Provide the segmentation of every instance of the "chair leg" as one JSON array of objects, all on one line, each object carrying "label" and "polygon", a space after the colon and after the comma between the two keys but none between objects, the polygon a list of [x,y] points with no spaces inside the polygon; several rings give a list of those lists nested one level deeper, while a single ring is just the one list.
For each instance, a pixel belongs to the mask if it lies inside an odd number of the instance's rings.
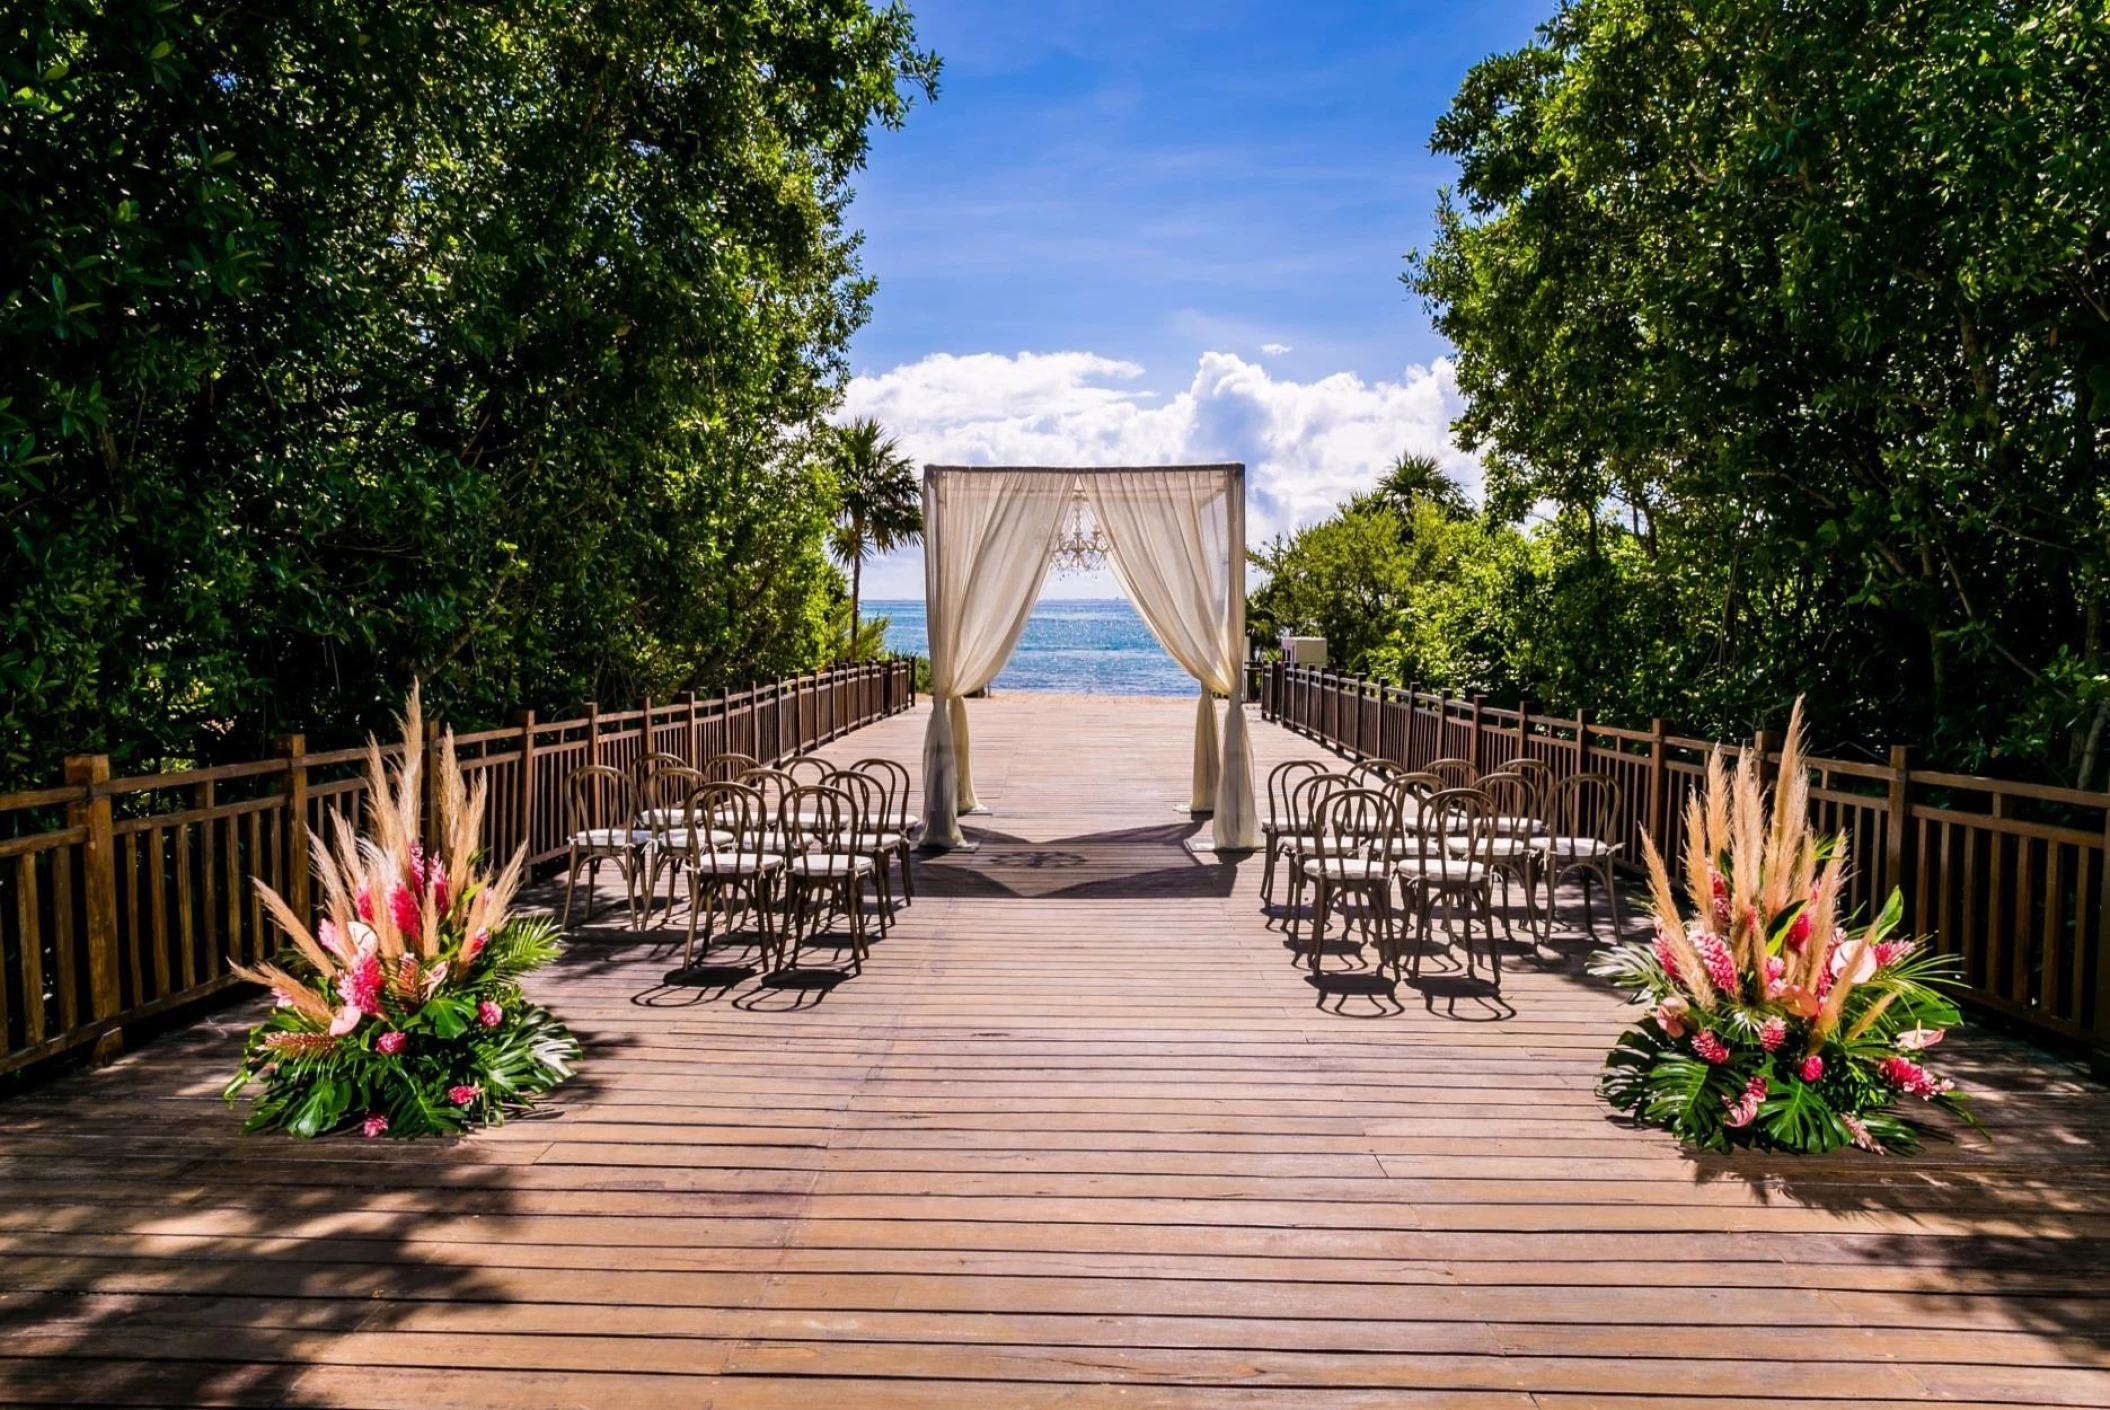
[{"label": "chair leg", "polygon": [[1269,837],[1266,841],[1266,854],[1264,860],[1260,892],[1264,908],[1272,905],[1274,880],[1276,871],[1278,850],[1274,839]]},{"label": "chair leg", "polygon": [[568,848],[567,882],[562,924],[562,928],[568,931],[570,927],[570,920],[577,876],[578,865],[577,846]]},{"label": "chair leg", "polygon": [[1331,887],[1323,874],[1314,881],[1314,920],[1309,952],[1311,972],[1315,975],[1321,973],[1323,942],[1330,913]]},{"label": "chair leg", "polygon": [[912,849],[905,833],[897,846],[902,882],[903,906],[911,905],[914,900],[914,891],[911,865]]},{"label": "chair leg", "polygon": [[862,880],[853,869],[845,885],[849,895],[849,915],[854,966],[860,970],[868,952],[868,945],[864,907]]}]

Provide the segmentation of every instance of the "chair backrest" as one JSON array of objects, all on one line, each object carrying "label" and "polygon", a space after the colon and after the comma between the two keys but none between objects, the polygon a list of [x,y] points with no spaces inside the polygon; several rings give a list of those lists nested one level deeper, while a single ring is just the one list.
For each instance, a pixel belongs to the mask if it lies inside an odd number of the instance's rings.
[{"label": "chair backrest", "polygon": [[758,767],[746,771],[738,781],[757,791],[763,799],[765,820],[768,825],[775,826],[783,811],[783,805],[788,797],[800,784],[788,774],[774,768]]},{"label": "chair backrest", "polygon": [[859,852],[859,823],[855,799],[843,789],[832,786],[797,784],[787,792],[779,805],[778,827],[786,834],[802,833],[821,853],[839,856]]},{"label": "chair backrest", "polygon": [[800,785],[820,785],[836,772],[836,766],[826,761],[810,755],[792,757],[779,764],[778,768]]},{"label": "chair backrest", "polygon": [[1586,773],[1559,779],[1546,805],[1546,820],[1550,831],[1557,837],[1588,838],[1610,845],[1619,845],[1622,793],[1618,780],[1610,774]]},{"label": "chair backrest", "polygon": [[[705,781],[692,790],[683,803],[687,850],[692,865],[706,875],[734,874],[738,858],[751,858],[765,851],[769,819],[764,799],[758,791],[739,782]],[[707,842],[712,833],[731,838],[713,847]]]},{"label": "chair backrest", "polygon": [[1443,787],[1441,780],[1427,772],[1403,771],[1389,779],[1386,790],[1394,800],[1399,828],[1404,834],[1418,831],[1428,810],[1428,800]]},{"label": "chair backrest", "polygon": [[1542,802],[1536,784],[1522,773],[1506,771],[1484,774],[1475,786],[1488,796],[1498,819],[1513,832],[1517,823],[1536,823],[1542,821]]},{"label": "chair backrest", "polygon": [[1365,758],[1355,761],[1349,768],[1350,776],[1356,780],[1357,787],[1383,791],[1389,784],[1391,779],[1406,771],[1403,765],[1384,758]]},{"label": "chair backrest", "polygon": [[728,752],[715,755],[705,761],[701,770],[709,780],[735,782],[761,765],[752,755]]},{"label": "chair backrest", "polygon": [[1346,775],[1322,771],[1299,780],[1290,791],[1288,814],[1292,833],[1302,837],[1315,837],[1318,815],[1327,797],[1354,786]]},{"label": "chair backrest", "polygon": [[857,850],[863,852],[875,850],[887,824],[887,789],[876,776],[854,769],[841,769],[830,774],[824,782],[825,786],[840,790],[850,798],[854,806]]},{"label": "chair backrest", "polygon": [[1389,880],[1392,865],[1400,858],[1401,841],[1397,805],[1390,793],[1377,789],[1346,787],[1326,794],[1314,818],[1317,835],[1361,843],[1356,852],[1343,848],[1320,848],[1317,863],[1322,874],[1334,880]]},{"label": "chair backrest", "polygon": [[663,830],[678,824],[684,803],[695,790],[708,781],[703,773],[682,763],[660,765],[646,774],[640,796],[643,809],[654,826]]},{"label": "chair backrest", "polygon": [[638,815],[636,782],[628,772],[608,765],[585,765],[574,770],[566,779],[567,817],[568,831],[574,834],[585,831],[612,828],[631,829]]},{"label": "chair backrest", "polygon": [[1431,761],[1422,771],[1437,776],[1447,789],[1472,787],[1479,777],[1479,769],[1470,761],[1462,758],[1450,757]]},{"label": "chair backrest", "polygon": [[1450,881],[1464,880],[1492,865],[1497,816],[1491,799],[1477,788],[1446,788],[1431,795],[1427,801],[1423,827],[1417,835],[1416,850],[1422,874]]},{"label": "chair backrest", "polygon": [[[689,768],[689,760],[679,755],[661,750],[642,754],[632,765],[635,776],[642,786],[647,785],[652,774],[663,769],[673,767]],[[677,798],[675,806],[680,805]]]},{"label": "chair backrest", "polygon": [[874,757],[856,761],[849,766],[850,770],[871,775],[882,783],[886,790],[886,809],[885,818],[887,830],[906,835],[909,819],[911,776],[908,769],[897,761],[886,758]]},{"label": "chair backrest", "polygon": [[1293,759],[1277,765],[1269,772],[1267,780],[1267,800],[1270,817],[1279,821],[1291,816],[1291,793],[1298,783],[1313,775],[1326,773],[1326,765],[1321,761],[1313,759]]}]

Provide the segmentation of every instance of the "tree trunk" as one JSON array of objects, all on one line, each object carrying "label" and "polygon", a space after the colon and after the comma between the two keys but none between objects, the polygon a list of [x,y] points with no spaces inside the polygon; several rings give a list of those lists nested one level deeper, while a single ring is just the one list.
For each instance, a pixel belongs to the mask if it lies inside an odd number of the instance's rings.
[{"label": "tree trunk", "polygon": [[852,607],[850,634],[850,643],[854,657],[861,624],[861,572],[863,555],[861,542],[858,550],[852,561],[852,581],[851,585]]}]

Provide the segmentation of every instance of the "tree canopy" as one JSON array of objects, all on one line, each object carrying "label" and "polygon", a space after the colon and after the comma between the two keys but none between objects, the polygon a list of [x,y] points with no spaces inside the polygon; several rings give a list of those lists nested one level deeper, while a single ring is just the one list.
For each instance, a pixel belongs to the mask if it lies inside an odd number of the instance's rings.
[{"label": "tree canopy", "polygon": [[2110,84],[2110,15],[2100,3],[1897,0],[1565,0],[1531,45],[1474,67],[1436,131],[1433,148],[1460,163],[1431,247],[1411,257],[1407,279],[1458,351],[1462,441],[1484,455],[1490,511],[1508,522],[1551,507],[1555,532],[1618,575],[1635,613],[1661,627],[1666,713],[1695,728],[1778,720],[1794,694],[1808,692],[1819,738],[1912,742],[1951,763],[1977,767],[1995,756],[2085,785],[2103,782],[2110,706],[2103,615],[2110,556]]},{"label": "tree canopy", "polygon": [[61,753],[101,748],[137,762],[251,750],[280,729],[340,735],[373,723],[418,675],[438,711],[460,721],[809,667],[825,652],[840,583],[823,553],[837,491],[817,444],[871,294],[845,214],[873,125],[897,125],[938,74],[905,9],[850,0],[592,0],[558,7],[519,0],[317,0],[200,10],[149,0],[20,0],[0,62],[0,494],[11,531],[1,548],[0,775],[45,782]]}]

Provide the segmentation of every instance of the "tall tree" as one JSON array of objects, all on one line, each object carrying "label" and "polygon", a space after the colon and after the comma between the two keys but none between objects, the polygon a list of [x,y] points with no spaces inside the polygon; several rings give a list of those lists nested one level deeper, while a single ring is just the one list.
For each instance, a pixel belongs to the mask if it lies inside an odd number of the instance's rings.
[{"label": "tall tree", "polygon": [[0,775],[42,781],[65,751],[104,749],[134,762],[254,751],[280,729],[338,738],[380,720],[417,674],[436,709],[458,722],[802,668],[825,651],[835,581],[824,554],[833,492],[811,453],[847,374],[843,349],[869,309],[847,205],[874,126],[897,124],[937,74],[904,9],[852,0],[308,0],[200,8],[143,0],[21,0],[0,58],[0,509]]},{"label": "tall tree", "polygon": [[923,528],[921,488],[913,463],[874,418],[859,418],[835,429],[832,461],[840,502],[829,543],[831,554],[851,571],[850,620],[854,627],[861,622],[861,574],[865,559],[919,542]]},{"label": "tall tree", "polygon": [[2099,3],[1898,0],[1565,0],[1531,46],[1476,65],[1436,130],[1434,149],[1459,160],[1458,188],[1439,208],[1437,238],[1406,274],[1458,351],[1462,438],[1484,455],[1491,505],[1514,518],[1550,501],[1602,548],[1604,525],[1623,519],[1682,644],[1675,671],[1746,723],[1808,689],[1819,734],[1918,742],[1954,764],[2012,755],[2078,782],[2100,783],[2110,688],[2102,622],[2110,570],[2110,94],[2110,18]]}]

